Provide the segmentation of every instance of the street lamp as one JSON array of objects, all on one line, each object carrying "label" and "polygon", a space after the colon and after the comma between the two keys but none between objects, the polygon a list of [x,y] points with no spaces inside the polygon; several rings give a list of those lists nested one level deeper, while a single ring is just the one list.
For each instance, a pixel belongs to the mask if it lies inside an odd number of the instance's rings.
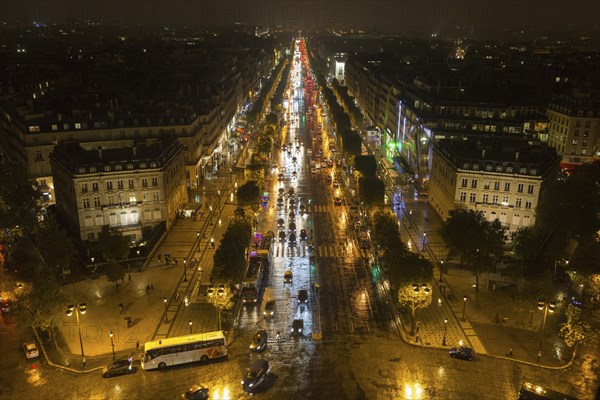
[{"label": "street lamp", "polygon": [[109,334],[111,342],[112,352],[112,356],[114,362],[115,360],[115,346],[113,336],[114,335],[112,330],[110,330]]},{"label": "street lamp", "polygon": [[83,368],[86,368],[86,362],[84,352],[83,343],[80,325],[80,321],[79,314],[85,314],[87,310],[87,306],[86,303],[80,303],[76,305],[69,305],[67,308],[66,314],[69,318],[73,313],[74,310],[75,312],[78,329],[80,345],[81,350],[82,362]]},{"label": "street lamp", "polygon": [[426,236],[426,232],[423,232],[423,239],[422,248],[423,252],[425,250]]},{"label": "street lamp", "polygon": [[462,320],[465,321],[466,319],[465,314],[467,298],[467,295],[464,295],[463,299],[463,303]]},{"label": "street lamp", "polygon": [[190,319],[188,322],[190,330],[190,334],[192,334],[192,327],[193,323]]},{"label": "street lamp", "polygon": [[439,282],[443,282],[442,275],[443,277],[443,271],[444,259],[441,259],[440,262],[440,273]]},{"label": "street lamp", "polygon": [[444,320],[444,330],[443,335],[442,346],[446,346],[446,342],[447,324],[448,320],[446,317]]},{"label": "street lamp", "polygon": [[163,299],[165,310],[164,315],[165,313],[164,319],[164,323],[168,323],[169,322],[167,312],[167,303],[168,301],[166,297],[163,298]]},{"label": "street lamp", "polygon": [[187,261],[187,257],[184,257],[183,261],[184,269],[184,277],[183,282],[187,282],[188,281],[187,276],[187,270],[186,265]]},{"label": "street lamp", "polygon": [[544,312],[542,325],[540,333],[540,338],[539,347],[538,358],[541,356],[542,352],[543,334],[545,327],[546,320],[548,312],[553,313],[555,308],[555,303],[553,302],[547,302],[541,299],[539,300],[538,301],[538,309],[543,311]]}]

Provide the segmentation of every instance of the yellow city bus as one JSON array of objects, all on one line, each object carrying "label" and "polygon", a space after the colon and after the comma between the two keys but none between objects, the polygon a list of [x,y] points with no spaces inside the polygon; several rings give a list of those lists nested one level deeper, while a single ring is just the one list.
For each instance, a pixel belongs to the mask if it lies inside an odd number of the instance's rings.
[{"label": "yellow city bus", "polygon": [[141,366],[144,370],[157,369],[163,369],[170,366],[200,361],[206,361],[210,359],[225,357],[227,356],[227,341],[222,331],[211,332],[170,338],[147,342],[144,346],[143,354],[141,356]]}]

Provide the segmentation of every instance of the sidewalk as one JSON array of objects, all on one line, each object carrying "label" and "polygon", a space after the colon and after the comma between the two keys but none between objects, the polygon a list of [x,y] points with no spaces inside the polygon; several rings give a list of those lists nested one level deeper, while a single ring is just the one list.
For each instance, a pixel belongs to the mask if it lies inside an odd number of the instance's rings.
[{"label": "sidewalk", "polygon": [[[401,197],[402,207],[393,209],[401,223],[400,231],[402,239],[408,243],[409,250],[420,253],[435,265],[431,306],[417,311],[417,318],[420,322],[419,337],[407,333],[410,329],[410,319],[406,315],[402,315],[406,341],[415,345],[443,348],[458,346],[461,340],[464,345],[472,347],[477,354],[504,358],[551,368],[561,368],[569,365],[573,355],[572,349],[565,348],[562,361],[557,361],[553,356],[553,343],[549,338],[558,330],[556,318],[547,317],[541,357],[538,357],[540,342],[539,330],[542,323],[543,314],[538,312],[522,310],[512,298],[509,290],[503,289],[486,288],[489,280],[500,280],[500,277],[484,274],[480,275],[479,292],[474,290],[475,278],[471,270],[462,270],[446,259],[448,252],[439,233],[442,223],[438,215],[433,211],[425,198],[415,194],[413,187],[404,186]],[[445,260],[443,275],[443,294],[439,281],[441,260]],[[446,346],[442,346],[444,330],[446,328]],[[444,323],[446,317],[448,322]]]}]

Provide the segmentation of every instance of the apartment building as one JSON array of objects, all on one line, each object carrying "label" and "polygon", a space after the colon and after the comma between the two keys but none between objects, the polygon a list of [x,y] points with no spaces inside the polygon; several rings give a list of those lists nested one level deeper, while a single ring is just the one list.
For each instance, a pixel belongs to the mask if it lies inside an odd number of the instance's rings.
[{"label": "apartment building", "polygon": [[589,162],[598,157],[600,153],[600,103],[589,98],[566,96],[557,96],[550,102],[547,108],[547,114],[549,122],[548,145],[556,149],[561,156],[561,167],[569,170],[584,163]]},{"label": "apartment building", "polygon": [[434,146],[429,194],[428,201],[443,220],[447,219],[450,211],[457,208],[463,208],[481,211],[489,221],[498,219],[507,231],[534,225],[536,208],[541,194],[548,183],[552,182],[559,170],[559,157],[554,149],[538,141],[532,141],[525,138],[508,138],[473,137],[438,140]]},{"label": "apartment building", "polygon": [[129,147],[85,150],[77,141],[64,141],[55,146],[49,156],[54,181],[58,212],[66,222],[68,229],[85,241],[95,241],[104,226],[118,229],[133,242],[141,241],[143,228],[151,227],[164,221],[168,229],[174,221],[177,213],[188,198],[185,177],[185,148],[173,135],[163,135],[161,139],[138,142]]}]

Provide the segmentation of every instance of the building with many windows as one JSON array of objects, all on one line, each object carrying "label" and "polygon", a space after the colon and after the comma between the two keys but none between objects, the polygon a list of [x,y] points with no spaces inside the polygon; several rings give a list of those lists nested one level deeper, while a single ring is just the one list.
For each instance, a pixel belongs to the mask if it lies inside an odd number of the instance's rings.
[{"label": "building with many windows", "polygon": [[559,157],[554,149],[544,144],[523,138],[472,137],[467,139],[443,139],[436,142],[433,154],[429,199],[430,204],[443,219],[447,219],[451,210],[461,207],[483,212],[487,220],[499,220],[504,228],[511,231],[524,227],[531,226],[535,223],[535,212],[541,193],[546,185],[554,179],[559,170]]},{"label": "building with many windows", "polygon": [[54,180],[58,212],[63,218],[69,230],[80,236],[82,240],[95,241],[104,226],[118,229],[133,242],[141,241],[143,228],[153,226],[165,221],[167,229],[174,222],[177,213],[188,198],[185,177],[185,150],[183,145],[172,136],[163,135],[162,139],[139,142],[129,147],[107,149],[85,150],[78,142],[72,141],[63,142],[55,146],[49,157],[51,163]]},{"label": "building with many windows", "polygon": [[600,103],[594,102],[589,98],[580,98],[561,96],[553,99],[547,108],[549,124],[548,144],[562,154],[561,167],[569,169],[597,158],[600,151]]}]

